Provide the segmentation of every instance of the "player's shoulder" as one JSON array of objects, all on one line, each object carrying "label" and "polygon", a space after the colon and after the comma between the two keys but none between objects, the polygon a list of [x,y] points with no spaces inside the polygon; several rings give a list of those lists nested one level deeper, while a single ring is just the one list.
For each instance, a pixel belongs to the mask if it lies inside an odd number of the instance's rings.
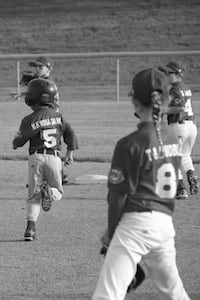
[{"label": "player's shoulder", "polygon": [[141,136],[138,129],[133,132],[130,133],[123,137],[118,140],[116,145],[116,149],[118,149],[118,151],[132,151],[141,147],[141,141],[140,136]]},{"label": "player's shoulder", "polygon": [[28,114],[22,118],[22,123],[26,124],[31,123],[31,122],[34,118],[35,114],[35,111],[32,112]]}]

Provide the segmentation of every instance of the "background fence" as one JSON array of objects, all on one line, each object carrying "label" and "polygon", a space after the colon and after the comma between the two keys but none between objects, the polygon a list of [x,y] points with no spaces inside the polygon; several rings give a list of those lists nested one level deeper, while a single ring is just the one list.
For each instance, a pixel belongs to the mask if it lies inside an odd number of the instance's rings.
[{"label": "background fence", "polygon": [[29,54],[14,54],[0,55],[0,69],[1,79],[0,84],[1,94],[1,101],[10,100],[11,98],[10,94],[18,92],[21,88],[19,82],[23,71],[30,70],[27,62],[39,56],[43,56],[51,57],[54,65],[52,75],[58,86],[60,94],[62,100],[73,101],[83,100],[88,101],[101,101],[105,100],[120,101],[127,100],[127,95],[130,88],[130,82],[134,73],[141,69],[163,64],[170,60],[175,59],[181,60],[186,66],[187,72],[184,80],[189,83],[195,93],[199,91],[200,87],[200,65],[199,60],[200,54],[200,50],[192,50],[190,51],[161,51],[139,52],[107,52],[85,53],[51,53]]}]

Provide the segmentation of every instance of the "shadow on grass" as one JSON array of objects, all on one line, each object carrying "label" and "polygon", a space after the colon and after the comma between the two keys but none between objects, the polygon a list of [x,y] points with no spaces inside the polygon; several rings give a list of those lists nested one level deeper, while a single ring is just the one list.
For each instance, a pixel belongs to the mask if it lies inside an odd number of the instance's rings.
[{"label": "shadow on grass", "polygon": [[0,243],[10,243],[23,242],[27,242],[23,239],[6,239],[4,240],[0,240]]}]

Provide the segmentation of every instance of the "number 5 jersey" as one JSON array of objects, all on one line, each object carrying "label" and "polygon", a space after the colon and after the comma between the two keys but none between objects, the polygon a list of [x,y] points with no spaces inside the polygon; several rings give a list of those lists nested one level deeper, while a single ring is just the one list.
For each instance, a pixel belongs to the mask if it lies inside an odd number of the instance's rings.
[{"label": "number 5 jersey", "polygon": [[78,144],[76,136],[70,124],[65,121],[61,113],[56,111],[52,109],[47,106],[42,106],[35,110],[30,114],[24,117],[21,122],[19,130],[16,136],[13,141],[13,147],[21,147],[28,141],[30,141],[29,148],[29,153],[30,155],[37,151],[41,149],[49,149],[61,151],[61,144],[62,136],[64,142],[67,146],[69,150],[74,150],[78,149]]}]

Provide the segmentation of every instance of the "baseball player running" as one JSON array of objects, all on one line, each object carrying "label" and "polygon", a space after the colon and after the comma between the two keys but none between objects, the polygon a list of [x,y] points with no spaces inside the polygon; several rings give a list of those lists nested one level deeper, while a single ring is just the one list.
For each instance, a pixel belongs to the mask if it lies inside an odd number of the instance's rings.
[{"label": "baseball player running", "polygon": [[[195,121],[193,109],[192,104],[192,93],[190,88],[183,82],[183,78],[185,73],[185,66],[178,61],[170,61],[162,68],[168,76],[169,82],[172,86],[170,92],[171,97],[171,101],[169,107],[184,107],[184,113],[170,114],[168,116],[168,122],[171,132],[177,139],[182,138],[183,146],[182,169],[186,173],[188,182],[190,187],[190,194],[196,194],[199,190],[199,180],[198,176],[194,174],[194,167],[193,162],[191,156],[192,149],[194,145],[197,135],[197,127]],[[176,199],[184,199],[188,198],[187,191],[183,179],[180,179],[178,183]]]},{"label": "baseball player running", "polygon": [[140,119],[137,130],[118,141],[114,151],[108,181],[108,237],[110,242],[101,272],[92,299],[97,300],[103,299],[116,300],[124,299],[129,285],[136,272],[136,267],[142,259],[159,293],[167,300],[190,300],[185,290],[178,272],[176,263],[175,232],[172,216],[174,210],[177,185],[177,177],[181,165],[182,145],[170,134],[168,125],[160,122],[161,110],[168,93],[167,78],[162,72],[152,69],[146,69],[136,74],[133,80],[131,95],[134,108]]},{"label": "baseball player running", "polygon": [[[51,59],[44,56],[41,56],[32,61],[29,61],[29,66],[35,70],[33,72],[29,72],[25,71],[22,76],[21,81],[20,80],[21,85],[27,87],[28,83],[33,79],[38,78],[46,79],[50,81],[53,84],[56,91],[56,94],[54,98],[54,107],[58,112],[59,110],[59,104],[60,102],[58,90],[57,86],[55,82],[51,77],[51,73],[53,69],[53,64]],[[62,165],[62,183],[67,185],[68,181],[68,172],[63,162]],[[23,93],[26,94],[26,93],[27,92]]]},{"label": "baseball player running", "polygon": [[57,92],[57,91],[51,81],[39,78],[41,79],[34,79],[29,83],[25,99],[26,104],[32,108],[33,112],[22,119],[19,130],[13,141],[13,149],[24,146],[29,140],[29,170],[28,183],[29,189],[27,203],[27,227],[24,236],[25,241],[33,241],[36,237],[36,223],[39,217],[41,205],[44,211],[48,211],[51,208],[52,202],[61,200],[63,195],[62,178],[61,172],[62,166],[60,155],[61,144],[62,137],[67,147],[66,151],[65,162],[69,164],[73,162],[73,151],[79,148],[76,136],[69,123],[65,121],[61,113],[56,111],[54,108],[54,98]]}]

